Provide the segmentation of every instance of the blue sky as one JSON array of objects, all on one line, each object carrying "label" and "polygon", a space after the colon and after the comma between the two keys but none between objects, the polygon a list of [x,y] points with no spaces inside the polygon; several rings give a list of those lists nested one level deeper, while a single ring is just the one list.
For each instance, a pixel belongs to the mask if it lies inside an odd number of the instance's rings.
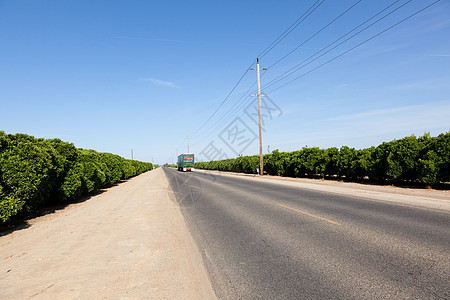
[{"label": "blue sky", "polygon": [[[0,129],[8,133],[24,133],[43,138],[60,138],[79,147],[114,153],[129,158],[133,149],[135,159],[160,163],[170,162],[176,153],[187,152],[186,137],[190,136],[190,150],[206,161],[208,157],[228,157],[258,153],[257,125],[251,117],[257,98],[247,96],[255,93],[256,71],[249,71],[209,122],[204,123],[224,100],[247,69],[265,49],[311,7],[316,9],[272,49],[260,58],[261,67],[270,67],[261,78],[262,90],[270,96],[263,101],[273,115],[264,117],[263,147],[265,152],[274,150],[289,151],[308,146],[329,147],[347,145],[359,149],[413,134],[421,135],[427,132],[436,135],[450,130],[450,2],[442,1],[378,36],[371,38],[435,1],[397,1],[393,6],[317,55],[313,55],[396,1],[353,1],[341,0],[313,1],[18,1],[0,0]],[[331,50],[280,82],[269,85],[272,80],[310,57],[315,58],[327,50]],[[389,15],[334,49],[330,49],[391,11]],[[347,9],[346,13],[315,36],[311,37]],[[301,45],[281,62],[275,62]],[[362,43],[344,56],[339,55]]]}]

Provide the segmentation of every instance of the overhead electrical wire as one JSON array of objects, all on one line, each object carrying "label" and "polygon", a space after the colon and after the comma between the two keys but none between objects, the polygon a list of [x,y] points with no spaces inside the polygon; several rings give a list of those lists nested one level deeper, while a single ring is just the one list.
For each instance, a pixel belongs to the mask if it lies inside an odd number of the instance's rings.
[{"label": "overhead electrical wire", "polygon": [[[284,39],[288,35],[297,27],[311,15],[319,6],[323,4],[326,0],[317,0],[308,10],[304,13],[284,32],[275,40],[264,50],[258,55],[259,59],[263,57],[268,53]],[[316,7],[316,4],[320,1],[320,2]]]},{"label": "overhead electrical wire", "polygon": [[270,93],[280,89],[285,86],[307,75],[320,68],[333,61],[342,56],[359,47],[386,32],[406,21],[411,18],[427,9],[441,1],[442,0],[438,0],[434,2],[414,13],[382,31],[376,34],[362,42],[338,55],[303,74],[274,89],[269,92]]},{"label": "overhead electrical wire", "polygon": [[[251,103],[252,99],[252,98],[249,93],[251,90],[257,84],[256,80],[250,87],[250,88],[245,91],[244,93],[227,112],[227,113],[222,116],[226,119],[219,119],[210,129],[206,134],[205,132],[205,136],[204,138],[199,140],[192,144],[192,145],[196,145],[202,142],[208,138],[214,132],[222,126],[237,114],[240,110],[241,109],[247,106]],[[261,78],[267,71],[266,69],[261,75]],[[256,90],[255,93],[257,93]],[[243,98],[246,97],[245,99]]]},{"label": "overhead electrical wire", "polygon": [[197,141],[192,145],[194,145],[198,144],[209,138],[209,136],[223,125],[228,121],[244,106],[248,103],[248,98],[246,102],[241,102],[242,99],[246,96],[249,98],[251,98],[249,94],[252,88],[256,85],[256,80],[250,87],[250,88],[246,90],[246,91],[235,103],[226,113],[211,126],[209,131],[205,133],[205,138],[202,139]]},{"label": "overhead electrical wire", "polygon": [[393,3],[359,25],[346,33],[331,43],[321,49],[301,62],[270,81],[266,84],[266,88],[271,86],[277,83],[310,64],[321,57],[340,46],[382,20],[393,13],[412,1],[410,0],[395,9],[372,23],[356,33],[322,54],[305,64],[309,60],[345,37],[360,27],[368,22],[388,9],[401,0],[398,0]]},{"label": "overhead electrical wire", "polygon": [[[287,29],[262,52],[258,57],[262,57],[268,53],[277,45],[289,34],[308,17],[322,4],[326,1],[325,0],[318,0],[304,13]],[[316,36],[340,18],[347,13],[358,4],[363,0],[358,0],[352,5],[347,9],[326,25],[306,40],[283,57],[273,64],[267,69],[269,69],[281,61],[307,42]],[[236,105],[246,95],[244,94],[233,106],[229,111],[224,114],[223,116],[227,114],[231,109],[233,109]],[[211,126],[214,127],[222,118],[222,116],[216,123]],[[249,89],[247,92],[257,83],[255,82]],[[242,105],[238,106],[242,108]],[[318,5],[316,4],[320,1]],[[263,73],[261,77],[265,74]],[[244,102],[245,104],[249,102]]]},{"label": "overhead electrical wire", "polygon": [[212,118],[218,111],[228,99],[237,87],[241,82],[251,67],[252,65],[253,67],[254,62],[252,62],[252,64],[247,68],[238,81],[234,86],[232,89],[221,103],[206,121],[195,131],[194,130],[194,134],[201,130]]},{"label": "overhead electrical wire", "polygon": [[[210,137],[210,135],[222,126],[232,118],[237,115],[240,110],[241,109],[248,106],[251,102],[253,99],[251,95],[249,93],[253,87],[257,84],[256,80],[252,85],[238,100],[228,111],[227,113],[231,111],[233,108],[233,110],[227,117],[224,113],[225,119],[221,119],[213,125],[210,130],[203,139],[197,141],[194,145],[198,144],[204,141]],[[266,69],[261,75],[261,78],[267,71]],[[257,92],[255,89],[254,93],[256,94]],[[265,94],[263,90],[261,94]],[[247,97],[244,99],[245,95]],[[237,106],[235,105],[240,104]]]},{"label": "overhead electrical wire", "polygon": [[[317,4],[317,0],[316,3],[305,13],[281,35],[268,47],[261,54],[267,53],[277,44],[281,41],[280,37],[284,37],[293,30],[290,30],[299,20]],[[359,0],[333,20],[305,41],[306,42],[308,41],[318,34],[346,13],[352,8],[363,0]],[[235,115],[237,109],[241,107],[246,105],[249,101],[247,100],[246,102],[242,102],[232,113],[230,117],[227,118],[223,121],[225,122],[233,116]],[[213,129],[208,132],[209,133],[214,132],[217,127],[216,125],[223,118],[220,118],[216,123],[212,125]],[[222,116],[226,116],[230,110],[234,108],[242,99],[246,94],[244,94],[233,106],[228,112]],[[293,52],[292,50],[291,52],[284,56],[282,59],[286,57]],[[255,82],[249,89],[246,93],[257,83]],[[294,51],[302,45],[305,43],[302,43],[301,45],[294,49]],[[282,60],[281,59],[271,66],[271,67]],[[219,125],[219,128],[223,123],[222,121]],[[322,1],[319,5],[323,3]],[[261,77],[265,74],[263,73]],[[315,7],[316,8],[319,6]]]},{"label": "overhead electrical wire", "polygon": [[336,21],[347,13],[353,8],[361,2],[363,1],[361,0],[359,0],[347,9],[326,25],[323,27],[318,31],[307,39],[281,58],[267,68],[269,69],[283,60],[294,52],[306,43],[312,39]]},{"label": "overhead electrical wire", "polygon": [[[407,4],[413,0],[410,0],[350,37],[306,64],[307,65],[301,65],[339,41],[391,7],[402,0],[397,0],[376,14],[317,52],[292,68],[277,77],[266,84],[265,88],[272,86],[308,65],[314,61],[338,47],[363,31],[367,29]],[[395,27],[441,1],[437,0],[429,5],[414,13],[375,35],[314,68],[274,89],[268,92],[271,93],[282,88],[287,85],[303,77],[333,61],[391,29]],[[256,82],[236,101],[236,103],[213,124],[205,137],[194,144],[197,144],[210,137],[210,135],[231,118],[238,112],[240,108],[244,107],[250,103],[251,99],[248,93],[254,86]],[[307,17],[322,4],[325,0],[320,1],[322,2],[317,1],[299,18],[261,53],[258,57],[263,57],[268,53],[276,46],[304,20],[300,20],[305,16]],[[360,0],[355,3],[349,8],[301,44],[270,66],[269,69],[281,61],[333,23],[362,1]],[[200,128],[196,132],[203,128],[212,118],[235,90],[242,81],[244,77],[247,73],[249,68],[247,69],[236,84],[231,91],[214,112]],[[255,61],[249,66],[252,67]],[[263,73],[261,77],[265,74]]]},{"label": "overhead electrical wire", "polygon": [[[267,47],[261,53],[258,57],[263,57],[268,53],[277,45],[288,35],[297,27],[307,18],[322,4],[327,0],[317,0],[313,5],[309,7],[307,11],[300,17],[284,32]],[[224,104],[228,99],[237,87],[241,82],[249,70],[253,66],[254,60],[251,65],[247,68],[241,77],[232,89],[221,103],[211,115],[198,129],[194,131],[194,135],[202,129],[214,116]]]},{"label": "overhead electrical wire", "polygon": [[[289,34],[300,24],[316,10],[326,0],[324,0],[319,3],[320,0],[318,0],[289,27],[262,52],[260,54],[258,57],[261,57],[265,55],[269,52],[285,38]],[[363,0],[358,0],[343,12],[322,28],[302,43],[269,67],[269,69],[278,63],[291,54],[300,47],[313,38],[340,18],[347,13],[358,4]],[[211,126],[215,129],[208,132],[209,133],[214,132],[217,127],[216,125],[241,101],[256,83],[256,81],[238,100],[216,123]],[[249,103],[249,98],[246,102],[242,102],[236,109],[234,109],[230,117],[226,118],[225,121],[220,123],[219,127],[237,113],[237,109],[241,108]],[[265,72],[260,76],[263,77]]]}]

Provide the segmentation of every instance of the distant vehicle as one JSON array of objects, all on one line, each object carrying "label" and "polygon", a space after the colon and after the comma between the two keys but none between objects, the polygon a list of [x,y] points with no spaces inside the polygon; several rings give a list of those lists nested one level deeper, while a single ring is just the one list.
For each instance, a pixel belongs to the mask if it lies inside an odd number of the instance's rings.
[{"label": "distant vehicle", "polygon": [[190,153],[183,153],[178,156],[178,160],[177,165],[179,171],[194,171],[194,154]]}]

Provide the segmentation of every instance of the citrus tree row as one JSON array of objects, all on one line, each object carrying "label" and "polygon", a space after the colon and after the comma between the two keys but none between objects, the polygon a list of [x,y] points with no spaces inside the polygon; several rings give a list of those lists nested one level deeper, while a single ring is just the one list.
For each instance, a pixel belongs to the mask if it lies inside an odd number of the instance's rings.
[{"label": "citrus tree row", "polygon": [[[269,154],[264,155],[264,171],[271,175],[295,177],[308,177],[312,176],[325,177],[335,177],[356,180],[366,179],[371,181],[418,182],[431,186],[444,182],[450,182],[450,132],[432,138],[429,134],[419,137],[411,136],[401,139],[383,143],[378,146],[359,150],[345,146],[338,148],[321,149],[316,147],[305,147],[300,150],[289,152],[280,152],[276,150]],[[217,161],[203,162],[197,162],[194,167],[204,169],[250,173],[255,173],[259,165],[259,155],[245,156]]]},{"label": "citrus tree row", "polygon": [[94,191],[111,185],[119,181],[137,175],[153,168],[151,163],[128,160],[116,155],[77,148],[72,144],[56,139],[40,139],[24,134],[6,134],[0,130],[0,221],[4,222],[21,211],[29,211],[54,202],[62,202],[75,199]]}]

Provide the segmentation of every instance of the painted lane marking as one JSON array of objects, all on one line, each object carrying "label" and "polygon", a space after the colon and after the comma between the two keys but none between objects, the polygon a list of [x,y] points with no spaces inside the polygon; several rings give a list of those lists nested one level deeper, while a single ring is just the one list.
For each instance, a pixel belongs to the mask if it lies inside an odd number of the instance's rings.
[{"label": "painted lane marking", "polygon": [[324,218],[310,213],[306,212],[293,208],[290,207],[279,203],[276,204],[278,205],[285,208],[301,213],[318,219],[329,222],[330,223],[337,225],[341,225],[340,223]]}]

